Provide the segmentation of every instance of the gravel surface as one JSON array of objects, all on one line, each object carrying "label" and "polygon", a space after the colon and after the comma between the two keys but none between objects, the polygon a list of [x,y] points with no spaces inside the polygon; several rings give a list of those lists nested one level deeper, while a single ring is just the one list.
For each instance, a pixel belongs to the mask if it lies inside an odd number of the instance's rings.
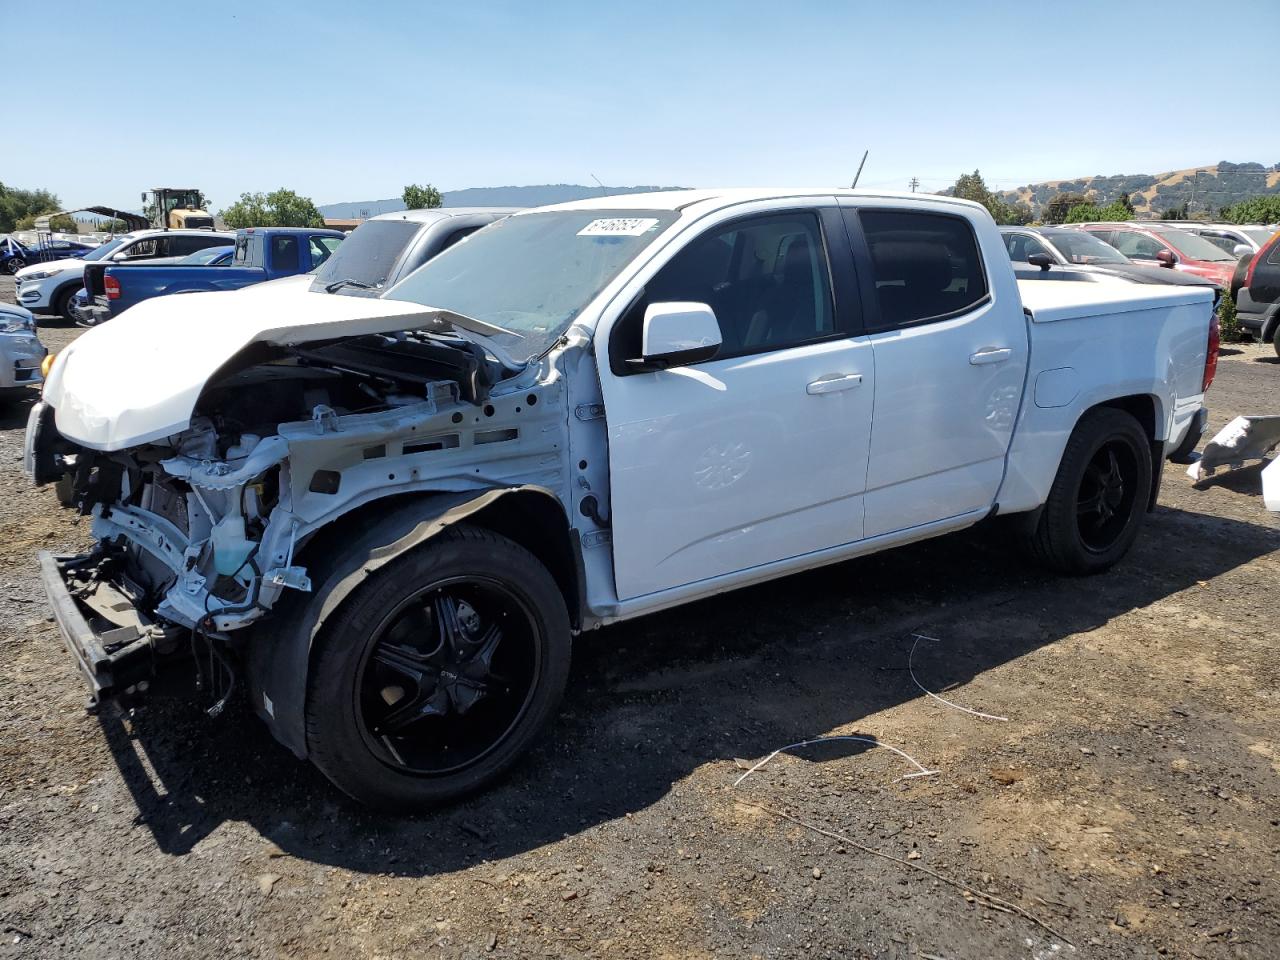
[{"label": "gravel surface", "polygon": [[[1180,468],[1167,464],[1160,502],[1131,556],[1109,575],[1077,581],[1046,576],[1009,552],[998,531],[972,531],[765,585],[581,638],[564,709],[550,736],[506,783],[464,804],[412,820],[375,817],[353,806],[275,742],[242,704],[214,721],[176,694],[156,696],[143,711],[84,713],[85,691],[54,629],[37,580],[33,551],[85,544],[88,526],[20,476],[25,402],[0,410],[0,958],[361,957],[902,957],[981,958],[1120,957],[1275,958],[1280,940],[1280,603],[1280,525],[1263,509],[1256,467],[1193,490]],[[1237,413],[1280,412],[1280,369],[1269,347],[1242,346],[1223,358],[1210,398],[1214,431]],[[904,750],[936,775],[902,780],[914,767],[891,752],[848,740],[778,757],[735,789],[744,767],[789,742],[831,733],[863,736]],[[906,668],[915,631],[939,639],[915,650],[915,678],[951,701],[1007,720],[975,718],[924,695]],[[76,330],[46,325],[40,335],[52,349],[69,341]]]}]

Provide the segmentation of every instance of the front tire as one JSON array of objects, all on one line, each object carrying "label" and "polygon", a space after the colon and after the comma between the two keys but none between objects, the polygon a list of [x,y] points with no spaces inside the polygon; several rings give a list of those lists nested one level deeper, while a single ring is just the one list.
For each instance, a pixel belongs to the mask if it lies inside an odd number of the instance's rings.
[{"label": "front tire", "polygon": [[1032,557],[1053,570],[1072,575],[1088,575],[1108,570],[1128,552],[1139,532],[1152,487],[1153,469],[1150,442],[1136,419],[1124,411],[1104,407],[1091,410],[1082,417],[1068,441],[1060,466],[1039,520],[1027,543]]},{"label": "front tire", "polygon": [[7,261],[5,268],[10,275],[14,275],[26,266],[25,261],[19,257],[14,257]]},{"label": "front tire", "polygon": [[53,305],[54,311],[60,317],[69,322],[74,322],[75,318],[72,312],[72,301],[77,291],[73,286],[57,294]]},{"label": "front tire", "polygon": [[306,720],[309,757],[332,782],[356,800],[379,809],[408,812],[455,800],[486,786],[507,772],[553,719],[568,678],[572,635],[564,599],[549,571],[526,549],[490,531],[459,525],[385,566],[362,584],[340,608],[318,638],[308,684]]}]

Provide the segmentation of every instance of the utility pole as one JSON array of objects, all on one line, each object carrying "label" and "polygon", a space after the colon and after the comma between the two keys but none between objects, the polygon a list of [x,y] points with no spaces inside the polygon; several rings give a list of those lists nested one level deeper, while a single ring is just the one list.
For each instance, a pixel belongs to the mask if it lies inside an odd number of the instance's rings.
[{"label": "utility pole", "polygon": [[919,178],[913,176],[909,182],[909,186],[912,193],[916,192],[916,191],[920,184]]},{"label": "utility pole", "polygon": [[599,187],[601,192],[600,196],[604,196],[606,193],[606,189],[603,183],[593,174],[589,174]]}]

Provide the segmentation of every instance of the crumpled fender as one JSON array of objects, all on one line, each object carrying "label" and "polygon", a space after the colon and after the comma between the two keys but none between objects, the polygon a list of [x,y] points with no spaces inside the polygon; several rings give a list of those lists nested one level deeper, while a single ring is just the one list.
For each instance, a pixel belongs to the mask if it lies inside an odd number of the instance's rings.
[{"label": "crumpled fender", "polygon": [[533,491],[550,496],[549,492],[537,486],[523,485],[480,491],[445,493],[410,500],[393,508],[343,547],[341,555],[333,558],[329,570],[321,570],[325,557],[307,567],[315,588],[310,595],[290,591],[254,631],[248,642],[246,668],[248,692],[254,710],[266,722],[274,737],[300,758],[306,759],[305,713],[307,686],[313,643],[329,617],[370,574],[504,496],[520,491]]}]

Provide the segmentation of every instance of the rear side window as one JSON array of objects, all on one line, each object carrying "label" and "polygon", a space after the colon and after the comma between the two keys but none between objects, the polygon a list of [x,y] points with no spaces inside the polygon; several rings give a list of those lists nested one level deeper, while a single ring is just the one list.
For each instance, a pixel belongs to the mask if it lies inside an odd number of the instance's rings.
[{"label": "rear side window", "polygon": [[1166,249],[1165,245],[1156,239],[1135,231],[1115,231],[1110,242],[1119,251],[1130,258],[1154,260],[1158,253]]},{"label": "rear side window", "polygon": [[941,320],[963,313],[986,301],[989,289],[973,229],[967,220],[951,215],[888,210],[862,210],[857,215],[869,248],[876,293],[884,328]]},{"label": "rear side window", "polygon": [[298,238],[293,236],[277,236],[272,238],[272,266],[274,270],[298,272],[299,267],[299,249]]}]

